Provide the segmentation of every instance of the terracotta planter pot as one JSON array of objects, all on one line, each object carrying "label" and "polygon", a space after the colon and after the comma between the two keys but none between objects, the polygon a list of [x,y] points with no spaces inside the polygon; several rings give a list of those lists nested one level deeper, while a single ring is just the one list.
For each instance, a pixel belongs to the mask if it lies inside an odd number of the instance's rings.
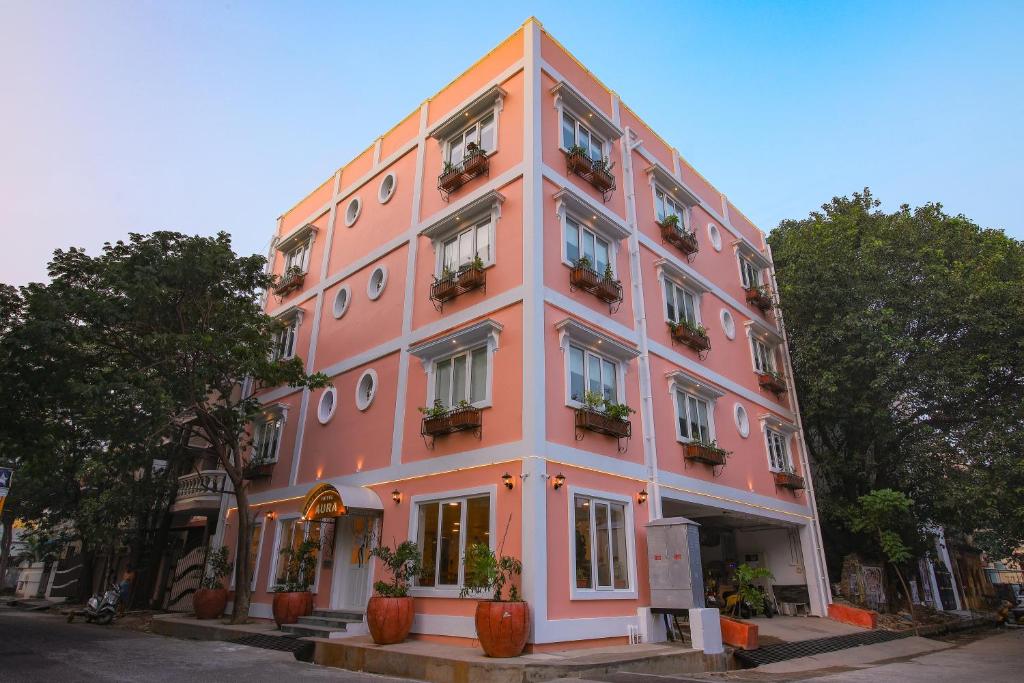
[{"label": "terracotta planter pot", "polygon": [[274,594],[272,609],[274,619],[279,628],[282,624],[292,624],[297,622],[299,617],[312,614],[313,608],[313,597],[312,592],[305,591],[301,592],[279,592]]},{"label": "terracotta planter pot", "polygon": [[477,606],[475,617],[476,633],[486,656],[499,658],[514,657],[521,654],[525,646],[529,628],[529,608],[527,602],[506,602],[480,601]]},{"label": "terracotta planter pot", "polygon": [[384,645],[399,643],[405,640],[413,624],[414,610],[413,597],[383,597],[375,596],[370,598],[367,606],[366,617],[368,628],[375,644]]},{"label": "terracotta planter pot", "polygon": [[195,593],[193,597],[193,607],[197,619],[215,619],[220,617],[224,612],[228,599],[228,591],[223,588],[214,589],[200,588]]}]

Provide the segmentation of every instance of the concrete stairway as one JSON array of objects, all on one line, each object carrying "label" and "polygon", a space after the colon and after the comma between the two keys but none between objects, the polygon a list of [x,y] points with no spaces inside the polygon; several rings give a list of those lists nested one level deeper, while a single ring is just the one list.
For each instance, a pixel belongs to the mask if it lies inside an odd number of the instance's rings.
[{"label": "concrete stairway", "polygon": [[336,637],[345,632],[348,624],[363,623],[363,614],[358,612],[339,610],[314,610],[312,615],[298,618],[298,623],[283,625],[280,630],[301,637],[316,637],[327,638]]}]

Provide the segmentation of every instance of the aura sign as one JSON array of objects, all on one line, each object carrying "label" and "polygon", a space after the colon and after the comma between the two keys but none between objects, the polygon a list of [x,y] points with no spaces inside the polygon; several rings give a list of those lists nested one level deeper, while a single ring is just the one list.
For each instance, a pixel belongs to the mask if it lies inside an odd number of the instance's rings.
[{"label": "aura sign", "polygon": [[313,521],[336,518],[347,513],[339,491],[331,484],[321,483],[311,489],[306,495],[302,509],[303,520]]}]

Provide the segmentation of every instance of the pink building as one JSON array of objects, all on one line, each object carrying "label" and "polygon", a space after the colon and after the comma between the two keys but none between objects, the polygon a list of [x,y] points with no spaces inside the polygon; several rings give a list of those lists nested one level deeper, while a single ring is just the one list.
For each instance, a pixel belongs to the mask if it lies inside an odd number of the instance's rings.
[{"label": "pink building", "polygon": [[[773,269],[763,233],[532,18],[279,218],[271,259],[274,273],[291,275],[266,301],[267,312],[291,323],[278,351],[332,377],[333,388],[311,392],[284,387],[263,391],[267,419],[256,426],[259,452],[267,463],[250,487],[258,518],[251,551],[258,558],[252,614],[268,617],[281,549],[310,533],[325,535],[315,590],[317,608],[361,612],[370,593],[374,567],[364,552],[375,529],[387,543],[415,539],[430,570],[417,584],[415,634],[471,644],[475,602],[457,599],[466,545],[481,541],[523,560],[522,593],[531,606],[533,648],[624,640],[649,600],[645,523],[679,515],[701,523],[700,551],[705,583],[720,594],[729,591],[735,564],[761,564],[774,572],[773,591],[780,602],[803,603],[822,616],[830,599],[813,496],[781,321],[772,305]],[[305,493],[322,482],[337,488],[348,511],[330,526],[300,519]],[[230,539],[237,512],[228,510],[225,528]],[[443,408],[433,417],[419,412],[437,402]],[[618,404],[635,410],[624,421]]]}]

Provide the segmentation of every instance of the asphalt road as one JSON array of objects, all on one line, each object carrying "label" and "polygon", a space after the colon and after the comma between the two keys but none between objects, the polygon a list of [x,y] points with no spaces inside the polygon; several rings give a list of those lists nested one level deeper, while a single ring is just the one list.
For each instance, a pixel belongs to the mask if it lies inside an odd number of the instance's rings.
[{"label": "asphalt road", "polygon": [[123,682],[136,681],[204,683],[211,682],[279,683],[296,679],[341,681],[347,683],[398,683],[399,679],[389,678],[312,665],[296,661],[292,654],[226,643],[181,640],[122,629],[82,623],[67,624],[63,618],[52,615],[6,610],[0,611],[0,683],[69,683],[114,681]]}]

